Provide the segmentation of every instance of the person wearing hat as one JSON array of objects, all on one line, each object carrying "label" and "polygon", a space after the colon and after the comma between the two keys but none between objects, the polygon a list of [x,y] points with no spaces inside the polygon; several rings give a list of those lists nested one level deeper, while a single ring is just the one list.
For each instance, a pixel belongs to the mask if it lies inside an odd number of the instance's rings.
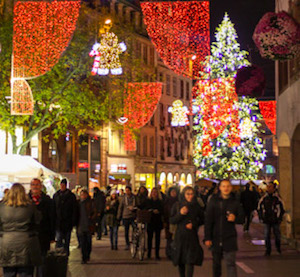
[{"label": "person wearing hat", "polygon": [[106,206],[106,218],[107,224],[109,227],[110,235],[111,249],[114,250],[118,250],[118,234],[119,222],[117,218],[118,211],[119,205],[119,201],[118,197],[117,192],[116,190],[111,190],[110,195],[111,196],[107,199]]}]

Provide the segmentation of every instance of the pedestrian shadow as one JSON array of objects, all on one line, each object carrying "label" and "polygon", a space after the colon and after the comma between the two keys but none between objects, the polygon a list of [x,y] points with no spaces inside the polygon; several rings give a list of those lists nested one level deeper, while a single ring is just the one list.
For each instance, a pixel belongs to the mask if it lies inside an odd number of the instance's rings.
[{"label": "pedestrian shadow", "polygon": [[[152,261],[154,262],[148,261],[141,261],[117,260],[106,260],[103,259],[99,260],[94,260],[89,262],[86,266],[93,265],[137,265],[141,266],[154,265],[159,263]],[[74,260],[71,262],[76,263],[80,263],[80,260]]]}]

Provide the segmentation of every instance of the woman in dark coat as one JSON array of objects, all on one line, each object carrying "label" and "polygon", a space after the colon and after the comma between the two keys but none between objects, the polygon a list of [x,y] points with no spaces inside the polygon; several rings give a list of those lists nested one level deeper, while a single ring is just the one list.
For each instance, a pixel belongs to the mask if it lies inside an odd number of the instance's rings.
[{"label": "woman in dark coat", "polygon": [[41,216],[26,194],[24,187],[20,184],[16,183],[12,187],[4,199],[0,204],[0,225],[1,230],[0,243],[1,247],[0,256],[0,265],[3,269],[4,277],[10,277],[19,275],[21,277],[33,277],[34,267],[42,264],[39,242],[37,231]]},{"label": "woman in dark coat", "polygon": [[152,210],[152,213],[151,220],[147,227],[148,241],[148,257],[150,260],[151,256],[152,244],[153,240],[153,236],[155,233],[155,251],[156,259],[160,261],[160,254],[159,256],[160,246],[160,241],[161,231],[163,228],[163,204],[162,200],[160,196],[161,196],[157,188],[153,188],[150,195],[149,204],[148,208]]},{"label": "woman in dark coat", "polygon": [[137,208],[141,210],[146,210],[148,208],[149,200],[148,195],[148,191],[146,187],[145,186],[141,186],[138,191],[136,199]]},{"label": "woman in dark coat", "polygon": [[118,210],[119,206],[119,201],[116,190],[112,190],[110,198],[107,200],[106,205],[106,217],[107,225],[109,226],[110,234],[111,249],[114,250],[118,250],[118,234],[119,222],[117,219]]},{"label": "woman in dark coat", "polygon": [[193,275],[195,265],[201,266],[203,259],[203,250],[199,243],[198,232],[199,226],[204,223],[204,214],[203,210],[197,201],[193,187],[185,187],[182,193],[182,200],[173,206],[172,215],[170,219],[170,223],[178,225],[176,231],[172,249],[172,258],[174,265],[179,267],[180,277],[192,277]]}]

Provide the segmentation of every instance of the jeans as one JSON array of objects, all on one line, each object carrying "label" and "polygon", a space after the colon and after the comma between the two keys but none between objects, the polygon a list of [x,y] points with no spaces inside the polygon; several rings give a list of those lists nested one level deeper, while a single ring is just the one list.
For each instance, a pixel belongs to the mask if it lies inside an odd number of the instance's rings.
[{"label": "jeans", "polygon": [[134,218],[129,218],[127,219],[123,219],[123,223],[125,228],[125,235],[126,245],[128,246],[130,245],[129,236],[129,231],[130,225],[131,225],[133,229],[135,225],[134,221]]},{"label": "jeans", "polygon": [[104,215],[102,219],[102,224],[101,222],[102,226],[102,230],[104,233],[104,235],[107,235],[108,232],[107,227],[106,219],[106,215]]},{"label": "jeans", "polygon": [[18,277],[33,277],[34,271],[34,267],[4,267],[3,270],[3,276],[6,277],[16,277],[18,274]]},{"label": "jeans", "polygon": [[101,239],[102,237],[102,229],[103,231],[102,224],[103,214],[99,216],[97,216],[96,221],[96,225],[97,239]]},{"label": "jeans", "polygon": [[155,233],[155,252],[156,258],[159,258],[160,243],[161,229],[159,228],[154,228],[150,226],[149,225],[147,229],[148,237],[148,255],[149,259],[151,257],[152,245],[154,233]]},{"label": "jeans", "polygon": [[109,227],[110,231],[110,237],[111,247],[114,248],[114,247],[117,248],[118,244],[118,226],[112,226],[114,227]]},{"label": "jeans", "polygon": [[56,238],[57,242],[56,244],[56,248],[64,248],[68,256],[70,255],[70,251],[69,249],[71,237],[71,231],[69,232],[65,232],[57,231],[56,234]]},{"label": "jeans", "polygon": [[268,253],[271,253],[271,230],[273,229],[274,234],[275,238],[275,244],[278,251],[282,250],[281,249],[281,237],[280,224],[265,224],[264,234],[265,238],[265,243],[266,249]]},{"label": "jeans", "polygon": [[81,245],[82,259],[82,260],[86,262],[87,261],[90,259],[90,255],[92,250],[92,235],[88,232],[84,232],[79,234],[80,238]]},{"label": "jeans", "polygon": [[194,272],[194,265],[186,264],[187,265],[183,264],[179,264],[179,269],[180,277],[192,277]]},{"label": "jeans", "polygon": [[221,269],[222,261],[223,256],[224,258],[226,263],[227,269],[227,277],[237,277],[236,260],[236,251],[226,252],[222,250],[213,250],[212,255],[213,253],[213,276],[216,277],[220,277],[222,274],[222,267]]}]

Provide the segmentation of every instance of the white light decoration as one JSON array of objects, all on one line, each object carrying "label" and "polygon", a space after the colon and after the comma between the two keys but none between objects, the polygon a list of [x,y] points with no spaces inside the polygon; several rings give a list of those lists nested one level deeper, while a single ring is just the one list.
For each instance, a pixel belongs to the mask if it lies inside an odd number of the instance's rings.
[{"label": "white light decoration", "polygon": [[123,125],[127,123],[128,122],[128,118],[126,117],[121,117],[117,120],[117,124],[118,123],[121,125]]},{"label": "white light decoration", "polygon": [[168,112],[172,114],[172,118],[171,125],[174,127],[178,127],[178,126],[182,127],[190,124],[189,121],[188,115],[189,113],[188,108],[185,106],[183,106],[183,102],[181,100],[177,100],[173,102],[172,106],[168,108]]}]

